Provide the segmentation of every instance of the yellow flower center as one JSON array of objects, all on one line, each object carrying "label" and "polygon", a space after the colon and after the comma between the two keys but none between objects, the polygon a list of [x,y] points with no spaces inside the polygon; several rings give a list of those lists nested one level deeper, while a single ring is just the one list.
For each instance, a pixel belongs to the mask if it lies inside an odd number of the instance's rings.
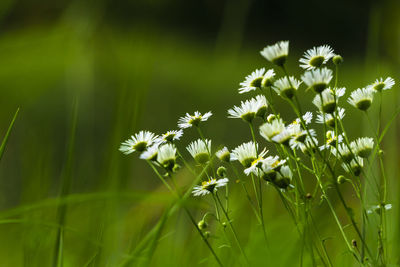
[{"label": "yellow flower center", "polygon": [[281,160],[278,160],[274,162],[271,166],[273,168],[277,167],[279,165],[280,161]]},{"label": "yellow flower center", "polygon": [[255,165],[256,164],[260,161],[264,159],[261,157],[260,157],[258,158],[253,161],[252,160],[251,166]]}]

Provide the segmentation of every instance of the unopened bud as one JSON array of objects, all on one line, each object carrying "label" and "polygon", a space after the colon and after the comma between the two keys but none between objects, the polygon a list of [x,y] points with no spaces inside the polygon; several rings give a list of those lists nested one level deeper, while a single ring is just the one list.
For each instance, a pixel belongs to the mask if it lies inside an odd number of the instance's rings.
[{"label": "unopened bud", "polygon": [[207,228],[208,226],[208,225],[205,220],[202,220],[198,222],[198,226],[200,230],[203,230]]},{"label": "unopened bud", "polygon": [[204,232],[204,236],[206,239],[210,237],[211,233],[209,231],[205,231],[207,232]]},{"label": "unopened bud", "polygon": [[268,114],[267,121],[270,122],[271,122],[276,119],[276,116],[274,114],[270,114],[269,116]]},{"label": "unopened bud", "polygon": [[217,175],[220,177],[225,177],[227,171],[225,167],[221,166],[217,169]]},{"label": "unopened bud", "polygon": [[335,65],[341,65],[339,64],[343,63],[343,58],[339,55],[335,55],[332,60]]},{"label": "unopened bud", "polygon": [[339,175],[341,176],[338,176],[337,181],[338,184],[342,184],[346,182],[346,179],[343,175]]}]

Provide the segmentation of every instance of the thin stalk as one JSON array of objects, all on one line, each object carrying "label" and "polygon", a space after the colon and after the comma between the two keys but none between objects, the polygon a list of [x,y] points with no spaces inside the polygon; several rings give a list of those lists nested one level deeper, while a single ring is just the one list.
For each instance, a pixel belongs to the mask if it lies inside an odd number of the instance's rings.
[{"label": "thin stalk", "polygon": [[214,177],[216,177],[216,175],[212,160],[212,156],[211,152],[208,147],[206,140],[204,137],[204,136],[199,126],[196,127],[196,128],[198,132],[200,137],[204,143],[206,147],[208,154],[209,154],[211,167]]},{"label": "thin stalk", "polygon": [[339,69],[339,67],[340,66],[336,65],[335,72],[335,86],[333,87],[337,88],[338,84]]},{"label": "thin stalk", "polygon": [[231,162],[230,164],[236,175],[240,181],[240,185],[241,184],[244,191],[246,195],[246,197],[248,201],[249,202],[251,207],[259,222],[261,225],[261,218],[259,216],[258,211],[257,211],[255,206],[246,187],[243,181],[239,178],[240,176],[237,170]]},{"label": "thin stalk", "polygon": [[188,169],[193,175],[197,175],[196,174],[195,172],[184,158],[177,147],[176,148],[177,154],[178,156],[183,162],[186,168],[188,168]]},{"label": "thin stalk", "polygon": [[[359,260],[354,250],[351,246],[349,240],[348,240],[343,228],[337,215],[329,199],[320,179],[319,175],[314,176],[316,177],[322,193],[322,197],[325,199],[332,214],[338,227],[345,242],[347,247],[349,250],[358,261],[360,261]],[[315,165],[315,159],[313,157],[312,161],[314,167]]]},{"label": "thin stalk", "polygon": [[251,132],[252,138],[254,143],[256,154],[257,152],[257,158],[258,156],[258,152],[256,138],[255,136],[253,124],[250,122],[249,121],[249,125]]},{"label": "thin stalk", "polygon": [[9,137],[12,130],[17,117],[20,109],[18,108],[15,113],[10,124],[6,133],[0,146],[0,160],[1,160],[4,153],[7,142]]},{"label": "thin stalk", "polygon": [[250,265],[247,257],[240,243],[236,232],[234,228],[231,220],[227,212],[224,208],[222,203],[218,195],[218,193],[214,193],[215,197],[221,208],[227,220],[233,235],[241,253],[243,256],[245,260],[247,265]]},{"label": "thin stalk", "polygon": [[[218,265],[222,267],[223,265],[219,258],[215,252],[211,245],[201,230],[198,226],[195,220],[186,206],[182,205],[182,206],[189,218],[192,223],[200,235],[202,239],[214,257],[218,264]],[[182,200],[182,198],[179,193],[173,190],[168,184],[165,180],[164,178],[150,161],[148,161],[148,162],[158,177],[168,189],[177,199],[180,203]]]},{"label": "thin stalk", "polygon": [[[254,190],[255,192],[258,205],[259,212],[259,216],[261,220],[261,224],[265,241],[268,248],[268,244],[264,218],[263,211],[263,207],[262,188],[262,182],[260,178],[256,178],[258,179],[258,191],[257,189],[253,174],[251,174],[251,178],[253,183]],[[257,155],[256,156],[258,157],[257,145],[254,128],[253,124],[249,122],[249,125],[251,132],[252,137]]]},{"label": "thin stalk", "polygon": [[[326,248],[324,244],[324,239],[323,241],[320,237],[320,234],[317,227],[314,219],[311,213],[310,214],[310,218],[312,223],[314,227],[315,233],[317,237],[321,244],[322,250],[325,258],[326,258],[328,265],[328,266],[333,267],[331,260],[327,252]],[[322,256],[321,257],[322,259]]]},{"label": "thin stalk", "polygon": [[[74,153],[76,133],[76,129],[78,120],[78,100],[75,100],[74,102],[72,118],[68,144],[65,164],[62,175],[61,180],[60,197],[65,197],[70,193],[72,182],[73,157]],[[57,211],[57,219],[58,223],[61,227],[57,231],[56,241],[54,251],[53,266],[63,267],[63,260],[64,226],[67,214],[67,210],[68,206],[67,204],[60,203],[59,209]]]},{"label": "thin stalk", "polygon": [[386,230],[385,221],[386,214],[384,205],[386,204],[387,190],[387,180],[383,161],[382,157],[382,153],[380,153],[381,149],[378,135],[380,134],[375,132],[371,119],[368,113],[365,110],[365,114],[367,118],[372,131],[373,131],[379,152],[378,153],[380,167],[381,173],[381,187],[379,191],[380,193],[380,204],[379,202],[380,210],[380,223],[378,233],[378,237],[380,244],[378,248],[378,257],[380,257],[383,265],[385,265],[386,254],[385,252],[386,246],[384,246],[384,241],[386,237]]},{"label": "thin stalk", "polygon": [[229,190],[228,188],[230,187],[226,186],[225,189],[225,195],[226,207],[225,207],[228,212],[229,210]]}]

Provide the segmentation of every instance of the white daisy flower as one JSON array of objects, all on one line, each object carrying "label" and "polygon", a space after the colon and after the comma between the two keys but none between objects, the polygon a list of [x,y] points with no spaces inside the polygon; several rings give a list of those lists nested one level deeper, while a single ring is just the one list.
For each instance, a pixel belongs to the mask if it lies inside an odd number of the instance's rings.
[{"label": "white daisy flower", "polygon": [[276,179],[273,181],[275,185],[282,189],[286,189],[289,186],[293,176],[293,174],[289,167],[287,166],[282,166],[277,174]]},{"label": "white daisy flower", "polygon": [[199,186],[194,186],[193,190],[192,192],[194,196],[202,196],[206,195],[210,193],[213,193],[217,191],[217,188],[221,187],[226,186],[229,180],[228,179],[228,178],[219,179],[211,178],[211,179],[207,181],[203,181],[201,185]]},{"label": "white daisy flower", "polygon": [[254,175],[259,175],[259,169],[261,166],[264,159],[264,158],[260,156],[252,162],[250,166],[244,170],[244,172],[247,176],[251,173],[256,174]]},{"label": "white daisy flower", "polygon": [[141,156],[140,154],[140,159],[148,160],[153,161],[157,159],[158,151],[159,144],[155,144],[150,147],[147,148],[146,151],[142,152]]},{"label": "white daisy flower", "polygon": [[240,94],[252,91],[258,89],[256,88],[261,88],[262,81],[264,77],[265,69],[266,68],[262,68],[256,70],[246,77],[244,81],[240,83],[241,88],[239,88],[239,92]]},{"label": "white daisy flower", "polygon": [[362,168],[364,164],[363,162],[363,158],[357,156],[356,159],[352,159],[349,164],[343,163],[342,165],[343,169],[348,173],[352,173],[356,176],[358,176],[361,174]]},{"label": "white daisy flower", "polygon": [[[335,113],[329,114],[330,113],[319,112],[316,119],[316,123],[322,124],[326,123],[325,124],[331,127],[335,127],[335,118],[336,114]],[[337,119],[343,119],[343,118],[345,114],[345,109],[344,109],[340,107],[338,108],[337,109]]]},{"label": "white daisy flower", "polygon": [[231,161],[231,157],[230,152],[227,147],[223,147],[223,148],[219,150],[216,152],[216,156],[222,161],[229,162]]},{"label": "white daisy flower", "polygon": [[[313,116],[312,112],[306,112],[302,117],[305,125],[307,125],[311,123],[312,121]],[[289,126],[294,125],[301,125],[301,121],[300,118],[296,118]]]},{"label": "white daisy flower", "polygon": [[319,69],[315,69],[308,71],[305,72],[301,77],[302,81],[307,85],[309,89],[313,89],[316,93],[320,93],[327,88],[329,84],[332,79],[332,70],[328,69],[326,67]]},{"label": "white daisy flower", "polygon": [[347,163],[350,163],[351,159],[352,161],[354,157],[353,153],[356,153],[354,152],[353,151],[353,147],[350,152],[350,150],[346,143],[340,143],[342,144],[338,144],[338,151],[336,151],[336,148],[332,148],[331,153],[337,158],[342,160]]},{"label": "white daisy flower", "polygon": [[283,66],[285,63],[288,56],[289,48],[289,41],[281,41],[273,45],[267,46],[261,51],[260,50],[261,55],[267,59],[269,61],[278,66]]},{"label": "white daisy flower", "polygon": [[286,97],[290,99],[293,97],[295,93],[298,89],[302,82],[296,79],[295,77],[291,76],[289,78],[285,76],[275,81],[273,87],[272,87],[276,93],[284,97]]},{"label": "white daisy flower", "polygon": [[[351,147],[354,152],[354,153],[363,158],[368,158],[368,157],[372,151],[374,144],[373,138],[365,137],[361,137],[363,138],[359,138],[352,142],[351,143]],[[354,151],[353,149],[354,147]]]},{"label": "white daisy flower", "polygon": [[259,176],[263,179],[270,182],[275,180],[277,172],[279,172],[281,167],[286,163],[286,159],[281,160],[278,156],[271,157],[273,156],[269,156],[262,161],[262,166],[261,164],[260,172],[258,172],[258,176]]},{"label": "white daisy flower", "polygon": [[305,154],[311,156],[316,150],[317,145],[318,147],[318,141],[316,137],[313,137],[307,136],[305,140],[301,143],[299,142],[297,147]]},{"label": "white daisy flower", "polygon": [[265,179],[266,178],[266,174],[270,174],[275,171],[279,171],[279,168],[287,161],[285,160],[279,160],[278,156],[273,157],[271,156],[266,157],[268,158],[263,158],[263,157],[268,151],[262,154],[264,155],[259,157],[251,163],[251,166],[244,170],[244,174],[248,175],[252,173],[260,177]]},{"label": "white daisy flower", "polygon": [[157,161],[166,169],[170,171],[172,171],[176,161],[176,150],[177,152],[175,145],[171,144],[164,144],[158,148]]},{"label": "white daisy flower", "polygon": [[395,84],[395,80],[390,77],[387,77],[384,81],[383,78],[377,79],[374,83],[369,86],[370,87],[375,90],[380,92],[380,91],[384,90],[388,90],[392,88]]},{"label": "white daisy flower", "polygon": [[285,145],[289,145],[289,142],[290,140],[293,136],[293,132],[292,127],[286,127],[285,129],[278,134],[272,137],[271,139],[273,142]]},{"label": "white daisy flower", "polygon": [[182,129],[189,128],[193,126],[199,126],[200,122],[209,120],[207,119],[212,116],[212,112],[208,112],[203,115],[198,111],[195,111],[194,115],[191,115],[188,113],[183,117],[180,118],[178,122],[178,127]]},{"label": "white daisy flower", "polygon": [[333,57],[334,55],[333,50],[330,46],[326,45],[321,45],[323,46],[313,47],[313,48],[306,51],[303,56],[299,61],[301,63],[300,66],[301,67],[308,70],[321,67],[322,65],[327,63],[329,59]]},{"label": "white daisy flower", "polygon": [[268,102],[265,96],[263,95],[257,95],[255,98],[255,100],[258,104],[259,107],[258,108],[256,115],[262,118],[264,118],[264,117],[267,112],[268,106]]},{"label": "white daisy flower", "polygon": [[[313,116],[312,112],[306,112],[302,117],[304,122],[305,122],[306,125],[310,124],[312,121]],[[300,120],[298,117],[296,120],[297,124],[300,124]]]},{"label": "white daisy flower", "polygon": [[292,136],[297,139],[297,137],[304,136],[304,138],[298,138],[304,140],[305,136],[307,133],[307,131],[302,128],[302,126],[295,121],[294,123],[289,124],[286,128],[291,131]]},{"label": "white daisy flower", "polygon": [[326,142],[324,145],[320,147],[320,150],[329,149],[335,147],[337,143],[341,144],[343,140],[343,136],[340,134],[341,135],[336,135],[334,131],[329,130],[329,131],[326,132]]},{"label": "white daisy flower", "polygon": [[[330,88],[327,88],[319,94],[316,95],[313,100],[313,104],[318,107],[319,110],[326,113],[332,113],[335,111],[338,100],[343,94],[344,96],[345,88],[343,88],[336,90],[335,91]],[[339,95],[334,94],[339,92]]]},{"label": "white daisy flower", "polygon": [[176,140],[180,140],[183,134],[183,130],[181,129],[179,130],[174,130],[168,131],[160,136],[157,140],[158,143],[161,144],[162,144],[175,141]]},{"label": "white daisy flower", "polygon": [[371,208],[367,210],[367,213],[370,214],[374,213],[374,212],[378,214],[380,214],[382,209],[388,210],[392,209],[392,204],[378,204],[380,205],[375,205],[371,206]]},{"label": "white daisy flower", "polygon": [[291,130],[292,132],[292,136],[289,142],[289,145],[293,150],[299,148],[297,149],[301,149],[301,147],[305,141],[307,137],[311,136],[312,137],[314,138],[316,135],[316,133],[314,129],[309,129],[309,135],[306,130],[304,130],[299,126],[301,125],[296,125],[294,128],[293,126]]},{"label": "white daisy flower", "polygon": [[252,122],[256,115],[263,112],[265,113],[266,111],[266,102],[267,104],[265,97],[259,96],[257,98],[253,98],[245,101],[241,101],[241,105],[239,106],[234,106],[233,109],[229,109],[228,112],[228,118],[240,118],[247,122]]},{"label": "white daisy flower", "polygon": [[148,131],[140,131],[140,132],[134,135],[129,139],[122,143],[119,149],[122,153],[127,154],[129,154],[135,152],[135,151],[142,152],[144,151],[154,143],[155,143],[158,137],[155,134]]},{"label": "white daisy flower", "polygon": [[270,122],[267,122],[260,126],[260,135],[266,139],[267,141],[272,142],[272,138],[280,133],[285,130],[285,125],[282,120],[283,119],[277,118],[276,118]]},{"label": "white daisy flower", "polygon": [[370,87],[366,87],[368,88],[360,88],[352,92],[349,98],[348,99],[348,103],[361,110],[366,111],[371,105],[373,100],[374,94],[375,91]]},{"label": "white daisy flower", "polygon": [[252,141],[249,141],[251,142],[241,144],[233,150],[232,151],[231,156],[231,160],[237,160],[246,168],[250,167],[253,161],[257,159],[259,157],[263,157],[268,152],[264,149],[261,153],[257,154],[258,144],[256,144]]},{"label": "white daisy flower", "polygon": [[211,146],[211,140],[205,140],[205,143],[203,140],[199,139],[195,141],[194,141],[187,146],[187,149],[197,163],[202,164],[204,164],[208,162],[210,158]]},{"label": "white daisy flower", "polygon": [[272,86],[274,81],[275,73],[276,72],[272,69],[269,69],[264,75],[263,79],[261,83],[262,88],[267,88]]},{"label": "white daisy flower", "polygon": [[342,95],[343,97],[346,91],[346,88],[345,87],[337,88],[333,87],[335,88],[331,88],[332,91],[334,95],[338,98],[342,97]]}]

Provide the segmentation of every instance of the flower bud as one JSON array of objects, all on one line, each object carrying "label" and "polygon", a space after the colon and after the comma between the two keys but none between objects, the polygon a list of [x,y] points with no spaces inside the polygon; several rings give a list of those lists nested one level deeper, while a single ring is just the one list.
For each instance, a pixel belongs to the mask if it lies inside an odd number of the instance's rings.
[{"label": "flower bud", "polygon": [[204,232],[204,236],[207,240],[210,236],[212,234],[208,231],[205,231],[207,232]]},{"label": "flower bud", "polygon": [[267,121],[270,123],[277,118],[276,117],[274,114],[270,114],[269,116],[268,114]]},{"label": "flower bud", "polygon": [[343,59],[342,56],[338,55],[335,55],[332,59],[333,63],[336,65],[341,65],[339,64],[343,63]]},{"label": "flower bud", "polygon": [[225,177],[227,172],[226,168],[222,166],[220,166],[217,170],[217,175],[220,177]]},{"label": "flower bud", "polygon": [[341,176],[338,176],[337,181],[338,184],[342,184],[346,182],[346,179],[343,175],[339,175]]},{"label": "flower bud", "polygon": [[265,76],[262,81],[261,84],[262,88],[267,88],[272,86],[275,79],[273,78],[275,77],[271,77]]},{"label": "flower bud", "polygon": [[208,225],[204,219],[198,222],[198,228],[201,230],[203,230],[207,228],[208,226]]}]

